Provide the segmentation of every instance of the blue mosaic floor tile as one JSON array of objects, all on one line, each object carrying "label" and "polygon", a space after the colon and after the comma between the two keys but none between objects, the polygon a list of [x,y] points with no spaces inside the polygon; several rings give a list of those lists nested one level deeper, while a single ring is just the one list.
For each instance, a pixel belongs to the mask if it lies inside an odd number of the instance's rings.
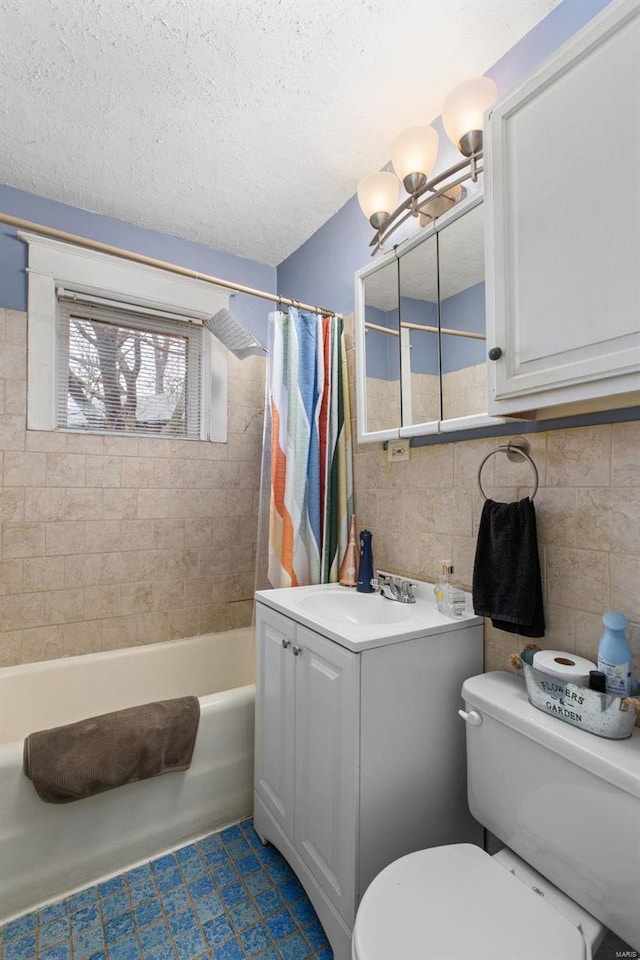
[{"label": "blue mosaic floor tile", "polygon": [[271,881],[263,869],[258,872],[244,877],[244,883],[250,894],[254,897],[272,887]]},{"label": "blue mosaic floor tile", "polygon": [[134,924],[132,914],[128,912],[104,923],[105,937],[107,945],[114,944],[125,937],[134,933]]},{"label": "blue mosaic floor tile", "polygon": [[165,910],[168,915],[178,912],[187,907],[190,903],[188,892],[184,887],[180,887],[161,893],[161,901]]},{"label": "blue mosaic floor tile", "polygon": [[35,953],[35,944],[36,942],[34,934],[29,934],[18,939],[14,939],[6,944],[3,951],[3,960],[31,960]]},{"label": "blue mosaic floor tile", "polygon": [[199,856],[197,856],[186,861],[180,861],[180,870],[182,874],[188,881],[196,879],[207,872],[207,868]]},{"label": "blue mosaic floor tile", "polygon": [[322,926],[317,919],[303,927],[302,931],[307,941],[313,950],[317,952],[328,946],[328,942]]},{"label": "blue mosaic floor tile", "polygon": [[236,866],[241,875],[249,874],[260,869],[260,864],[253,852],[248,854],[237,861]]},{"label": "blue mosaic floor tile", "polygon": [[215,889],[213,882],[209,876],[203,875],[203,876],[188,884],[188,889],[193,899],[214,893]]},{"label": "blue mosaic floor tile", "polygon": [[218,916],[224,913],[224,906],[218,897],[213,895],[194,901],[196,913],[201,924]]},{"label": "blue mosaic floor tile", "polygon": [[271,887],[255,897],[255,901],[258,906],[261,913],[265,917],[280,910],[284,907],[284,903],[278,891]]},{"label": "blue mosaic floor tile", "polygon": [[80,933],[73,937],[73,952],[74,960],[91,960],[95,955],[104,950],[105,944],[105,939],[103,927],[95,927],[93,929]]},{"label": "blue mosaic floor tile", "polygon": [[83,908],[72,914],[71,919],[72,928],[74,933],[86,930],[100,923],[100,917],[98,905]]},{"label": "blue mosaic floor tile", "polygon": [[65,942],[44,950],[44,952],[39,952],[38,957],[39,955],[40,960],[71,960],[71,952],[69,943]]},{"label": "blue mosaic floor tile", "polygon": [[129,885],[135,884],[144,881],[150,880],[152,873],[150,864],[144,864],[134,868],[126,873],[125,877]]},{"label": "blue mosaic floor tile", "polygon": [[132,905],[135,907],[148,900],[157,897],[157,889],[151,880],[147,880],[135,884],[130,887],[130,897]]},{"label": "blue mosaic floor tile", "polygon": [[203,925],[204,932],[208,943],[212,947],[221,943],[229,938],[233,935],[233,930],[228,917],[223,915],[208,922]]},{"label": "blue mosaic floor tile", "polygon": [[269,931],[262,923],[246,930],[241,933],[239,938],[246,953],[249,957],[253,957],[267,947],[272,946],[272,940]]},{"label": "blue mosaic floor tile", "polygon": [[177,867],[171,867],[155,875],[155,881],[161,892],[170,890],[181,885],[183,881],[183,879]]},{"label": "blue mosaic floor tile", "polygon": [[156,921],[162,919],[163,913],[160,904],[157,900],[151,900],[137,908],[133,911],[134,922],[137,927],[143,927]]},{"label": "blue mosaic floor tile", "polygon": [[283,940],[278,944],[278,948],[282,956],[283,960],[304,960],[312,954],[308,944],[300,933],[294,933],[293,935]]},{"label": "blue mosaic floor tile", "polygon": [[238,881],[230,884],[222,888],[219,894],[222,901],[227,908],[233,907],[247,898],[247,892],[242,883]]},{"label": "blue mosaic floor tile", "polygon": [[130,906],[127,894],[123,892],[118,892],[104,898],[100,901],[100,906],[103,922],[111,919],[129,910]]},{"label": "blue mosaic floor tile", "polygon": [[[65,900],[60,902],[50,905],[41,909],[38,914],[38,922],[41,926],[67,915],[69,911],[68,901]],[[29,916],[33,916],[31,913]]]},{"label": "blue mosaic floor tile", "polygon": [[145,954],[154,950],[162,946],[170,945],[171,939],[169,929],[165,923],[161,922],[145,928],[139,932],[139,939],[143,950]]},{"label": "blue mosaic floor tile", "polygon": [[244,952],[239,942],[234,938],[219,947],[214,948],[213,953],[214,960],[244,960]]},{"label": "blue mosaic floor tile", "polygon": [[262,845],[250,819],[118,875],[8,923],[0,929],[0,960],[334,960],[325,935],[299,881],[275,848]]},{"label": "blue mosaic floor tile", "polygon": [[178,954],[179,960],[193,960],[207,950],[206,945],[202,933],[195,925],[193,928],[175,937],[175,946]]},{"label": "blue mosaic floor tile", "polygon": [[238,880],[238,874],[235,868],[229,863],[221,865],[216,865],[212,870],[212,874],[214,881],[219,888],[224,887],[233,882]]},{"label": "blue mosaic floor tile", "polygon": [[120,875],[108,880],[98,885],[98,892],[101,897],[106,897],[115,893],[125,893],[126,891],[124,876]]},{"label": "blue mosaic floor tile", "polygon": [[281,940],[294,931],[296,926],[290,913],[284,909],[266,919],[265,923],[270,931],[272,936],[275,941]]},{"label": "blue mosaic floor tile", "polygon": [[242,831],[239,825],[235,824],[220,831],[219,835],[222,841],[225,843],[229,842],[231,840],[237,839],[242,837]]},{"label": "blue mosaic floor tile", "polygon": [[108,947],[108,952],[109,960],[139,960],[140,952],[139,946],[135,937],[129,936],[115,944]]},{"label": "blue mosaic floor tile", "polygon": [[53,923],[47,923],[44,927],[40,927],[38,934],[38,947],[41,951],[43,947],[51,947],[56,943],[60,943],[60,941],[69,939],[69,917],[61,917],[61,920],[54,920]]},{"label": "blue mosaic floor tile", "polygon": [[34,914],[28,914],[9,923],[4,927],[5,941],[8,942],[23,937],[29,934],[35,933],[35,918]]},{"label": "blue mosaic floor tile", "polygon": [[260,918],[259,914],[254,905],[248,899],[229,910],[229,914],[234,927],[237,931],[241,931],[257,922]]},{"label": "blue mosaic floor tile", "polygon": [[96,905],[98,901],[98,891],[97,887],[90,887],[71,896],[68,901],[69,911],[72,914],[84,908]]},{"label": "blue mosaic floor tile", "polygon": [[144,955],[145,960],[176,960],[176,954],[172,945],[165,945],[150,953]]}]

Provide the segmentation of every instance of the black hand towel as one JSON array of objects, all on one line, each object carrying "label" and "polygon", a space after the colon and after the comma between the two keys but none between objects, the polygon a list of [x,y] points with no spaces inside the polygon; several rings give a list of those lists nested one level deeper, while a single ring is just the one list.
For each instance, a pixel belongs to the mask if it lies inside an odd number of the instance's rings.
[{"label": "black hand towel", "polygon": [[529,637],[544,637],[545,628],[534,503],[528,498],[512,503],[500,503],[487,499],[484,505],[479,528],[473,575],[473,604],[475,614],[491,618],[493,625],[499,629]]}]

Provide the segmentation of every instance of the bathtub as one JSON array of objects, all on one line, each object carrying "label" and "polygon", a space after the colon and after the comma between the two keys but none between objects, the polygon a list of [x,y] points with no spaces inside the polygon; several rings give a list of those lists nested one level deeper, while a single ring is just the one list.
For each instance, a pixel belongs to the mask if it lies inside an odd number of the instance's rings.
[{"label": "bathtub", "polygon": [[[0,922],[206,833],[249,815],[252,809],[254,686],[254,631],[246,628],[169,642],[0,669]],[[201,715],[191,769],[127,785],[70,804],[54,805],[42,802],[22,770],[23,738],[31,732],[137,704],[189,694],[199,696]]]}]

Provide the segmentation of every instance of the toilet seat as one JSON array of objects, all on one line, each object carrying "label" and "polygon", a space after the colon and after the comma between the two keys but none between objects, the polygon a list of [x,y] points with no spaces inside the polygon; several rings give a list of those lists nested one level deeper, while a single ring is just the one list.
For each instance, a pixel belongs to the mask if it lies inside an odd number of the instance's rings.
[{"label": "toilet seat", "polygon": [[585,960],[585,940],[577,928],[478,847],[467,843],[418,851],[393,862],[374,879],[363,896],[354,925],[352,946],[354,960],[541,960]]}]

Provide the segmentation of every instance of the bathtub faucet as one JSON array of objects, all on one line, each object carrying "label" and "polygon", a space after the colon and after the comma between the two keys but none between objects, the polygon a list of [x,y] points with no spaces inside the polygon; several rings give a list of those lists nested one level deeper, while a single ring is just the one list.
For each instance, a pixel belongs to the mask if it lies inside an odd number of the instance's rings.
[{"label": "bathtub faucet", "polygon": [[377,578],[381,596],[391,600],[406,603],[413,603],[417,601],[414,593],[414,589],[417,585],[411,581],[378,572]]}]

